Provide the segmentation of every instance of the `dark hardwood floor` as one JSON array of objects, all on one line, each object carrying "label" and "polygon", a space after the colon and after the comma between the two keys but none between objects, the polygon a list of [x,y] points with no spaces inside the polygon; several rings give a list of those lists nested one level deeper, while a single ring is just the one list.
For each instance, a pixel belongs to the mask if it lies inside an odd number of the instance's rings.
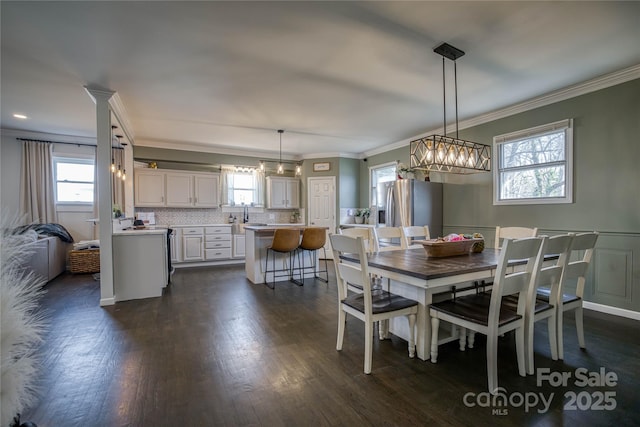
[{"label": "dark hardwood floor", "polygon": [[[343,351],[336,352],[337,293],[333,273],[329,285],[308,279],[304,287],[279,282],[275,290],[246,281],[243,266],[179,269],[163,297],[99,307],[99,284],[89,275],[64,275],[47,284],[42,306],[51,322],[42,348],[42,374],[38,382],[41,400],[21,418],[37,423],[39,427],[82,426],[394,426],[439,425],[462,426],[499,425],[512,426],[531,425],[640,425],[637,393],[640,388],[640,343],[638,322],[588,311],[585,318],[587,351],[579,350],[572,316],[565,321],[565,361],[551,361],[544,322],[536,327],[536,367],[571,375],[566,386],[551,387],[546,380],[538,387],[536,376],[520,377],[517,372],[514,337],[509,334],[499,341],[499,383],[507,397],[492,405],[486,394],[485,340],[478,336],[475,348],[460,353],[455,342],[442,346],[437,364],[407,358],[406,342],[396,337],[382,342],[375,340],[372,375],[363,375],[364,330],[362,322],[349,318]],[[613,371],[618,377],[616,386],[578,386],[575,372],[578,367],[590,372]],[[577,395],[575,410],[564,409],[572,391]],[[533,400],[541,396],[552,401],[548,410]],[[609,407],[615,404],[615,410],[596,410],[598,406]],[[521,399],[527,399],[532,405],[526,410]]]}]

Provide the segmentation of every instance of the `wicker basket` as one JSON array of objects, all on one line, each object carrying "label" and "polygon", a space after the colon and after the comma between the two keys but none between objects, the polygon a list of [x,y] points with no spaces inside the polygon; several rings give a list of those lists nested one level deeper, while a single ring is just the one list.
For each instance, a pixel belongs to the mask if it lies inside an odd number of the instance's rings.
[{"label": "wicker basket", "polygon": [[448,242],[432,240],[421,240],[417,242],[422,244],[426,252],[428,257],[441,257],[454,256],[468,254],[475,243],[484,240],[479,238],[467,239],[458,241]]},{"label": "wicker basket", "polygon": [[83,250],[72,250],[69,255],[70,263],[70,271],[73,273],[94,273],[100,271],[100,249],[85,249]]}]

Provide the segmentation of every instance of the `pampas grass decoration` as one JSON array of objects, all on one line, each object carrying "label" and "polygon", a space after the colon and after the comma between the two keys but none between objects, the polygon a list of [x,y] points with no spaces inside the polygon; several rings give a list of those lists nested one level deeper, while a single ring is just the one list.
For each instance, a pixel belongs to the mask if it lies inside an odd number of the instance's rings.
[{"label": "pampas grass decoration", "polygon": [[27,234],[23,235],[12,234],[18,221],[8,221],[5,214],[0,221],[0,382],[0,427],[19,424],[19,414],[26,408],[33,404],[37,396],[35,386],[36,377],[39,360],[36,353],[37,347],[40,343],[46,327],[42,314],[38,309],[38,300],[44,292],[42,289],[45,279],[23,269],[24,262],[34,252],[34,237]]}]

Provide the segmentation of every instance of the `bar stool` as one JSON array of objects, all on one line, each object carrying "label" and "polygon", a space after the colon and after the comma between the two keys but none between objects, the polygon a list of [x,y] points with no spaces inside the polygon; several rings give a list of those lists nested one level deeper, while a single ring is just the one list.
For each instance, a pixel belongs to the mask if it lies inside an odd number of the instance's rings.
[{"label": "bar stool", "polygon": [[[275,289],[276,278],[281,277],[288,277],[290,281],[296,282],[293,279],[293,255],[296,254],[300,239],[300,229],[276,229],[273,238],[271,245],[267,249],[265,260],[264,281],[266,285],[272,289]],[[288,254],[289,267],[285,269],[276,269],[275,266],[276,253],[273,253],[272,262],[272,270],[268,269],[269,252],[276,252],[282,254]],[[270,285],[267,279],[268,273],[273,273],[273,283]],[[277,275],[277,273],[287,272],[286,276],[282,274]]]},{"label": "bar stool", "polygon": [[[300,285],[303,285],[305,276],[305,252],[309,254],[311,266],[313,270],[314,278],[319,279],[328,284],[328,271],[327,267],[325,243],[326,243],[326,230],[323,228],[317,228],[311,227],[304,229],[301,242],[298,248],[302,253],[302,258],[300,279],[300,283],[295,282]],[[325,265],[324,270],[317,270],[316,262],[317,258],[316,253],[321,248],[324,252],[324,261]],[[325,273],[326,279],[319,276],[318,273]]]}]

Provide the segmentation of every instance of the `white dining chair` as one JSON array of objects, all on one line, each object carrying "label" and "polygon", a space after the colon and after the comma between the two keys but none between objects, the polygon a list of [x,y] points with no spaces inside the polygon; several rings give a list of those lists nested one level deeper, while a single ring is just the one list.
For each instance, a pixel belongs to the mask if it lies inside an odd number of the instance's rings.
[{"label": "white dining chair", "polygon": [[[510,331],[515,330],[518,368],[520,376],[526,376],[525,353],[525,304],[529,288],[533,283],[535,267],[541,264],[537,261],[543,256],[541,248],[547,237],[542,236],[514,240],[506,239],[498,261],[492,293],[481,292],[431,304],[429,308],[432,324],[431,361],[436,364],[438,355],[438,333],[440,321],[443,320],[457,325],[468,330],[487,335],[486,353],[488,389],[493,395],[498,391],[497,358],[498,336]],[[517,310],[513,310],[503,305],[503,296],[517,294],[518,298]],[[508,264],[509,260],[526,260],[526,265],[523,271],[509,272]]]},{"label": "white dining chair", "polygon": [[[372,293],[369,276],[367,256],[363,238],[332,234],[330,236],[334,259],[338,291],[339,306],[338,331],[336,349],[342,351],[347,313],[365,323],[365,341],[364,374],[371,374],[374,330],[374,322],[381,322],[397,316],[407,316],[409,323],[409,331],[408,354],[412,359],[415,355],[415,325],[419,302],[380,290]],[[339,257],[344,253],[356,254],[360,261],[359,265],[341,262]],[[347,294],[347,283],[354,283],[362,287],[363,292],[358,294]]]},{"label": "white dining chair", "polygon": [[410,249],[417,248],[422,248],[423,246],[418,243],[414,243],[414,240],[427,240],[431,239],[428,225],[424,226],[408,226],[402,227],[402,230],[404,237],[406,247]]},{"label": "white dining chair", "polygon": [[375,246],[372,242],[372,238],[371,233],[368,227],[348,227],[346,228],[339,228],[339,233],[346,236],[353,237],[362,237],[364,241],[366,250],[369,253],[374,251]]},{"label": "white dining chair", "polygon": [[[563,318],[564,312],[571,311],[575,311],[575,321],[579,345],[583,350],[585,346],[583,316],[583,297],[587,271],[592,258],[594,250],[599,234],[598,232],[591,232],[577,234],[573,237],[570,250],[569,261],[564,271],[561,287],[556,291],[539,290],[538,293],[539,298],[546,298],[555,304],[557,312],[557,331],[558,357],[564,360],[563,341]],[[571,292],[567,289],[568,285],[573,285],[575,283],[575,292]]]},{"label": "white dining chair", "polygon": [[[564,273],[569,257],[571,242],[573,238],[573,234],[551,236],[545,242],[542,249],[543,256],[538,259],[539,264],[534,269],[533,285],[529,287],[526,303],[525,318],[525,340],[526,366],[527,374],[534,375],[534,327],[536,322],[547,319],[548,338],[552,359],[558,360],[557,327],[557,312],[555,303],[547,298],[538,297],[538,290],[547,289],[555,295],[561,287]],[[518,298],[514,295],[510,295],[503,298],[503,303],[513,310],[517,310]],[[545,256],[558,256],[551,265],[544,266]]]},{"label": "white dining chair", "polygon": [[530,237],[535,237],[538,231],[537,227],[535,228],[519,227],[503,227],[497,226],[495,236],[495,244],[494,248],[499,249],[501,248],[500,241],[505,238],[516,239]]},{"label": "white dining chair", "polygon": [[373,228],[374,242],[374,252],[383,252],[397,250],[406,249],[405,239],[403,237],[402,231],[401,227],[377,227]]}]

